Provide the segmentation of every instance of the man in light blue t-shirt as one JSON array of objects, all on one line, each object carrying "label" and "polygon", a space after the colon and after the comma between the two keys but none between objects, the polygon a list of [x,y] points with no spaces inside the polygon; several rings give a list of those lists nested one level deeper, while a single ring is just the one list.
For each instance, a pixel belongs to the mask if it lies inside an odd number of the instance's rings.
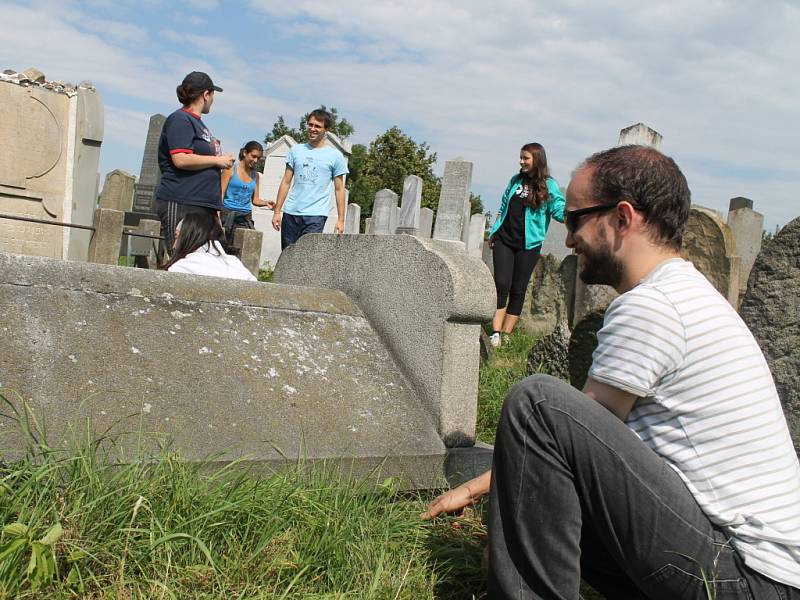
[{"label": "man in light blue t-shirt", "polygon": [[291,147],[286,159],[286,168],[279,187],[272,224],[275,230],[281,231],[281,249],[293,244],[305,233],[322,233],[330,208],[330,194],[334,188],[338,216],[334,231],[339,235],[344,231],[345,211],[344,176],[349,172],[343,154],[326,142],[326,134],[332,123],[332,115],[323,109],[317,109],[309,113],[307,120],[308,142]]}]

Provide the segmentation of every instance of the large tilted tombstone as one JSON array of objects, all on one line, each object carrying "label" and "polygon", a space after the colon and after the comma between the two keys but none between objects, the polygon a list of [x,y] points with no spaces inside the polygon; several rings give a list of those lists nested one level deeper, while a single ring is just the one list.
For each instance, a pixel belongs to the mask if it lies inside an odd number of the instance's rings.
[{"label": "large tilted tombstone", "polygon": [[[477,373],[477,328],[490,310],[485,304],[485,289],[464,274],[469,258],[426,248],[412,236],[392,236],[397,239],[374,245],[376,261],[361,260],[346,275],[359,281],[363,305],[382,316],[376,320],[339,290],[232,280],[0,253],[0,328],[3,332],[3,350],[0,354],[0,389],[21,413],[23,397],[47,432],[47,443],[56,450],[87,429],[87,421],[130,460],[140,445],[148,452],[169,441],[184,460],[241,461],[244,467],[292,468],[298,459],[326,462],[380,481],[389,476],[401,477],[407,487],[441,487],[447,453],[439,429],[464,442],[474,433],[474,409]],[[5,461],[17,460],[26,449],[8,405],[0,416],[0,457]],[[304,274],[315,264],[323,275],[334,261],[346,267],[351,263],[345,251],[299,265]],[[417,249],[393,269],[379,246],[402,253],[410,246]],[[337,243],[377,236],[308,236]],[[417,349],[407,347],[397,339],[409,335]],[[314,244],[302,239],[295,257]]]},{"label": "large tilted tombstone", "polygon": [[733,306],[737,307],[739,303],[739,294],[741,259],[736,255],[734,238],[730,229],[722,220],[718,213],[710,209],[696,205],[691,208],[683,239],[681,256],[692,263]]},{"label": "large tilted tombstone", "polygon": [[[473,446],[475,433],[479,356],[479,335],[481,324],[492,317],[495,307],[493,282],[488,270],[479,258],[470,256],[457,244],[408,236],[329,236],[310,234],[282,254],[274,272],[273,281],[296,285],[314,285],[341,290],[356,301],[379,335],[385,340],[422,404],[433,417],[437,430],[447,446]],[[337,269],[330,269],[331,260],[337,260]]]},{"label": "large tilted tombstone", "polygon": [[753,210],[753,201],[743,197],[737,197],[730,200],[727,218],[727,224],[733,235],[735,246],[735,252],[741,259],[739,283],[740,301],[746,291],[750,272],[761,248],[764,219],[762,214]]},{"label": "large tilted tombstone", "polygon": [[[100,146],[103,140],[104,114],[101,96],[89,81],[76,86],[57,82],[48,82],[42,73],[32,69],[27,73],[4,72],[0,78],[0,139],[3,145],[0,155],[0,213],[44,220],[91,226],[97,197]],[[0,224],[0,251],[84,261],[88,254],[90,231],[5,219]]]},{"label": "large tilted tombstone", "polygon": [[467,225],[464,221],[465,211],[465,203],[469,202],[470,190],[473,166],[471,162],[458,158],[451,161],[446,161],[443,176],[439,202],[437,210],[433,236],[434,239],[454,241],[462,241],[463,228]]},{"label": "large tilted tombstone", "polygon": [[795,447],[800,451],[800,217],[786,225],[760,252],[751,271],[747,289],[739,313],[757,340],[767,360],[786,414]]}]

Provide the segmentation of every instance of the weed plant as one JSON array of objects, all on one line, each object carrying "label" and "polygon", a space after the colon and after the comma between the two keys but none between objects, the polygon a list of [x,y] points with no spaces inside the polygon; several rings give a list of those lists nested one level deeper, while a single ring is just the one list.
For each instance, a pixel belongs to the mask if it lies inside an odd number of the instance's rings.
[{"label": "weed plant", "polygon": [[89,428],[67,452],[52,448],[28,426],[32,422],[27,413],[21,419],[28,440],[26,459],[3,466],[0,475],[0,598],[330,598],[421,599],[483,597],[484,577],[479,566],[485,533],[479,518],[422,522],[418,517],[429,499],[399,491],[397,482],[390,479],[379,485],[347,478],[331,467],[316,467],[298,462],[280,474],[262,475],[247,471],[242,463],[213,468],[213,463],[186,462],[166,447],[154,455],[137,457],[124,464],[115,464],[118,452],[112,436],[94,435]]}]

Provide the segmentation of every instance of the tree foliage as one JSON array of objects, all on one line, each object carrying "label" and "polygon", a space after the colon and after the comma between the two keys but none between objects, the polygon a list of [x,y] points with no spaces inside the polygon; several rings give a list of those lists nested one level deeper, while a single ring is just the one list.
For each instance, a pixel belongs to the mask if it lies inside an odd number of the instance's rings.
[{"label": "tree foliage", "polygon": [[[283,116],[279,115],[270,132],[266,134],[264,140],[265,144],[270,144],[284,135],[289,135],[299,143],[303,143],[308,140],[307,131],[307,122],[310,112],[304,115],[300,120],[298,128],[292,128],[287,125]],[[333,107],[329,109],[323,104],[320,108],[331,113],[332,117],[332,124],[329,131],[337,135],[340,139],[344,140],[353,134],[355,130],[353,126],[347,119],[339,117],[337,108]]]}]

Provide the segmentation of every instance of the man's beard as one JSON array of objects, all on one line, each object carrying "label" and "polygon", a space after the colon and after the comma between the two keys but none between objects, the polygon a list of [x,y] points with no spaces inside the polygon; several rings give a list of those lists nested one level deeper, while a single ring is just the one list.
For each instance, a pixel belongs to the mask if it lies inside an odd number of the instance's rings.
[{"label": "man's beard", "polygon": [[600,236],[602,244],[594,248],[586,246],[581,249],[583,265],[579,273],[580,279],[587,284],[599,284],[608,285],[616,289],[620,284],[623,276],[624,268],[623,263],[612,254],[611,248],[603,231]]}]

